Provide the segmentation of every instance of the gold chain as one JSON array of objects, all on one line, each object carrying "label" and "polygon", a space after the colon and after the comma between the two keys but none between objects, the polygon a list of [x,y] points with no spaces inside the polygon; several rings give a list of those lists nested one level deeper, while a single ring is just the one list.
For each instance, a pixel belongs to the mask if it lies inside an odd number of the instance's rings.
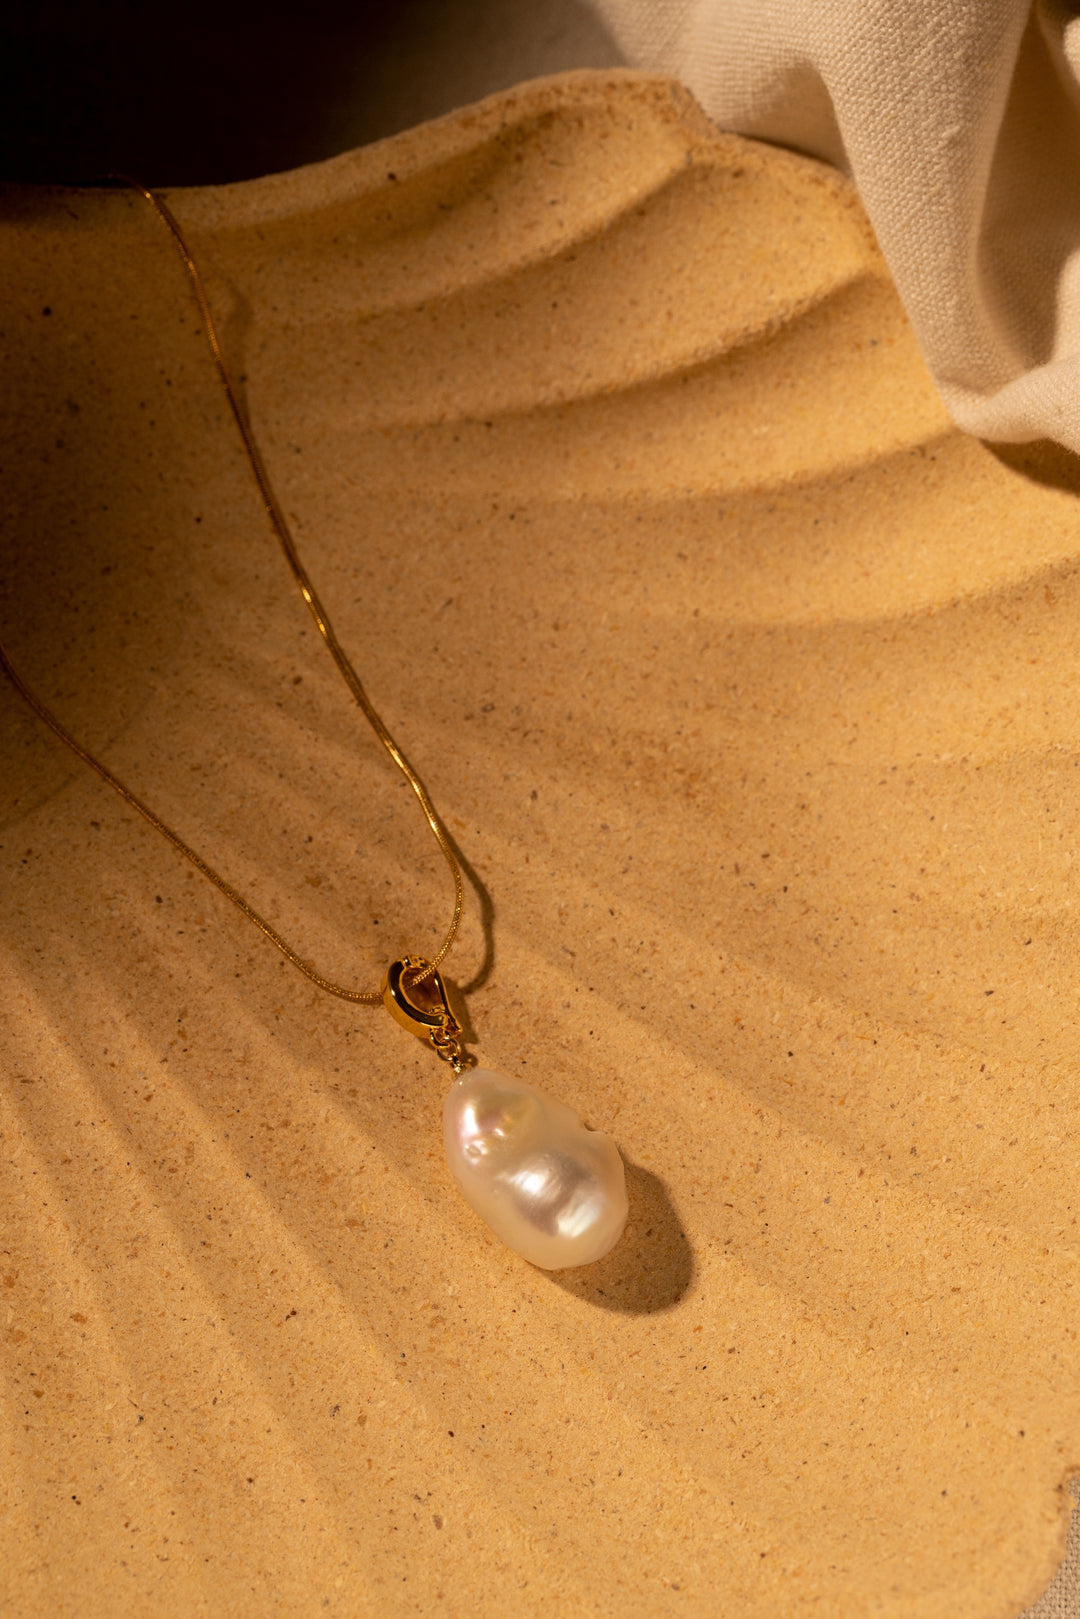
[{"label": "gold chain", "polygon": [[[140,192],[172,234],[193,289],[208,342],[266,512],[302,596],[349,691],[387,752],[413,789],[453,877],[455,899],[452,919],[440,949],[415,975],[415,984],[433,975],[452,947],[461,919],[464,895],[461,871],[448,833],[424,786],[372,704],[325,611],[297,551],[293,537],[271,485],[249,425],[242,410],[225,360],[202,280],[177,221],[165,203],[141,183],[124,175],[108,175]],[[360,991],[334,983],[301,957],[265,918],[224,878],[66,729],[26,682],[0,642],[0,667],[36,715],[83,761],[140,814],[254,923],[292,965],[325,991],[349,1001],[367,1005],[383,1004],[382,990]]]}]

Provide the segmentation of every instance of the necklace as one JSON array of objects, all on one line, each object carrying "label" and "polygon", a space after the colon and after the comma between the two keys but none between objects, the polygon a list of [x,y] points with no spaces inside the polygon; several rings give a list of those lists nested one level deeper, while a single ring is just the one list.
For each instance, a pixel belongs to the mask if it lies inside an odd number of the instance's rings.
[{"label": "necklace", "polygon": [[335,983],[302,957],[239,891],[70,733],[26,681],[0,642],[0,668],[37,717],[72,751],[244,913],[290,963],[324,991],[354,1003],[385,1006],[399,1026],[425,1042],[453,1069],[454,1078],[443,1105],[443,1132],[447,1165],[469,1205],[510,1248],[540,1268],[555,1270],[589,1263],[605,1255],[621,1236],[628,1210],[623,1163],[612,1138],[587,1128],[568,1106],[521,1080],[474,1064],[462,1044],[462,1027],[454,1016],[439,967],[453,946],[463,912],[464,892],[461,870],[448,833],[423,784],[371,702],[332,625],[298,553],[226,364],[202,279],[177,221],[163,200],[137,181],[117,174],[108,178],[136,189],[168,229],[183,262],[215,364],[267,516],[300,593],[351,696],[416,797],[450,871],[454,887],[453,912],[442,945],[432,958],[409,955],[390,963],[379,989],[361,990]]}]

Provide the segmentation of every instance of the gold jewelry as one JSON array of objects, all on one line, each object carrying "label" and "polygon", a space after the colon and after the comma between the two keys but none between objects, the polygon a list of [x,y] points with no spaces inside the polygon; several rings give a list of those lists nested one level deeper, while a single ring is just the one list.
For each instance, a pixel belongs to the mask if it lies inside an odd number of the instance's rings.
[{"label": "gold jewelry", "polygon": [[414,792],[451,873],[454,886],[453,913],[443,941],[434,957],[407,956],[390,964],[379,990],[359,990],[335,983],[306,961],[250,903],[171,827],[68,731],[25,680],[0,642],[0,667],[38,718],[245,914],[293,965],[326,992],[364,1006],[383,1003],[398,1024],[424,1041],[453,1068],[455,1079],[443,1106],[444,1140],[448,1164],[468,1203],[511,1248],[541,1268],[558,1269],[597,1260],[616,1243],[625,1225],[627,1206],[622,1160],[610,1136],[586,1128],[572,1110],[532,1086],[492,1070],[472,1068],[438,968],[454,944],[463,911],[464,884],[451,839],[422,782],[372,704],[353,665],[341,645],[302,562],[231,379],[202,280],[179,225],[166,203],[139,182],[121,174],[106,177],[132,187],[147,201],[170,232],[184,264],[214,360],[267,515],[298,588],[345,683],[381,743]]}]

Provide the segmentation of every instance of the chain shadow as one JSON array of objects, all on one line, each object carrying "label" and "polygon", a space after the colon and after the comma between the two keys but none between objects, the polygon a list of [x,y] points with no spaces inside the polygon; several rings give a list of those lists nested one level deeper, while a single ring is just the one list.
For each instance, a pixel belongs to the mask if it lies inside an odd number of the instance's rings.
[{"label": "chain shadow", "polygon": [[468,1015],[468,997],[482,988],[488,981],[494,969],[496,959],[495,938],[495,908],[493,898],[473,864],[463,852],[458,841],[444,824],[443,830],[465,879],[473,891],[476,898],[484,946],[483,956],[475,971],[466,983],[460,983],[443,972],[442,976],[453,994],[454,1012],[462,1023],[468,1045],[476,1043],[476,1035]]}]

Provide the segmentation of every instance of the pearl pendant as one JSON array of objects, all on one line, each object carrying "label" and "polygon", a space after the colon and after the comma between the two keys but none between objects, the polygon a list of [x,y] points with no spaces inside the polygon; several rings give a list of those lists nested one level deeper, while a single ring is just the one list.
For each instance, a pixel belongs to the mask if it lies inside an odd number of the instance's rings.
[{"label": "pearl pendant", "polygon": [[623,1164],[614,1140],[602,1132],[589,1130],[569,1107],[526,1083],[490,1069],[465,1070],[460,1025],[452,1013],[441,976],[432,962],[412,956],[390,963],[382,988],[383,1003],[398,1025],[429,1043],[458,1074],[447,1095],[443,1110],[445,1151],[448,1164],[467,1202],[505,1244],[539,1268],[555,1270],[588,1264],[604,1256],[620,1238],[629,1212]]},{"label": "pearl pendant", "polygon": [[623,1232],[628,1210],[623,1163],[613,1140],[606,1134],[586,1128],[571,1108],[528,1084],[488,1068],[463,1072],[450,1088],[444,1104],[444,1141],[448,1164],[467,1202],[505,1244],[531,1263],[548,1271],[588,1264],[608,1253]]}]

